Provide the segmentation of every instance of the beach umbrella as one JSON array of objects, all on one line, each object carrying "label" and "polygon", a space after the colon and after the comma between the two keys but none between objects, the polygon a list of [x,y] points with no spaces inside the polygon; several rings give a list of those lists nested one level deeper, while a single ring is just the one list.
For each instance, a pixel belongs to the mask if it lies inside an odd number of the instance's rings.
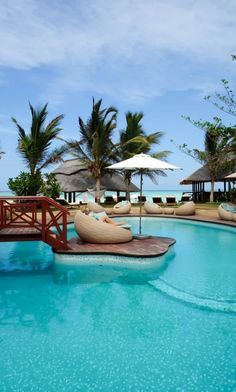
[{"label": "beach umbrella", "polygon": [[146,154],[142,153],[135,155],[131,158],[122,161],[107,167],[108,169],[119,170],[124,170],[122,171],[129,170],[138,171],[140,174],[140,203],[139,224],[139,233],[138,238],[142,238],[141,216],[142,196],[143,174],[146,170],[152,171],[159,170],[176,170],[181,168],[170,164],[152,157]]}]

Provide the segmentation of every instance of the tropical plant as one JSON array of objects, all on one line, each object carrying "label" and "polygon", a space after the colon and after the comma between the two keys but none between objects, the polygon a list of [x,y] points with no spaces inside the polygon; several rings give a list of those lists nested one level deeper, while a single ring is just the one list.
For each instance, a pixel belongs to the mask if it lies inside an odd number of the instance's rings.
[{"label": "tropical plant", "polygon": [[33,175],[39,172],[48,165],[60,159],[60,157],[65,151],[64,146],[53,150],[49,153],[49,149],[52,143],[61,132],[60,123],[64,116],[62,115],[57,116],[46,125],[45,124],[48,113],[47,108],[48,103],[38,110],[34,109],[30,103],[29,104],[31,115],[31,127],[28,134],[19,124],[15,118],[11,119],[15,123],[18,130],[18,149],[31,173]]},{"label": "tropical plant", "polygon": [[56,178],[55,174],[51,173],[44,175],[44,179],[41,188],[41,193],[45,196],[55,199],[59,197],[61,189],[60,190],[60,185]]},{"label": "tropical plant", "polygon": [[79,116],[79,130],[80,128],[79,140],[74,140],[68,141],[61,139],[66,143],[71,154],[80,159],[82,164],[88,169],[92,177],[95,181],[96,193],[96,200],[100,203],[101,178],[106,172],[106,168],[110,163],[114,153],[115,146],[112,141],[113,132],[116,127],[117,111],[113,106],[102,109],[102,99],[96,102],[93,97],[92,106],[92,111],[90,116],[86,123]]},{"label": "tropical plant", "polygon": [[224,126],[219,118],[215,117],[213,123],[206,121],[192,121],[189,117],[185,118],[195,126],[203,130],[205,134],[204,144],[205,150],[194,149],[190,150],[186,144],[179,146],[181,151],[192,157],[197,160],[202,164],[206,165],[209,171],[210,175],[211,190],[210,191],[210,201],[213,202],[214,200],[214,184],[217,172],[221,168],[229,168],[235,166],[236,139],[236,135],[232,128]]},{"label": "tropical plant", "polygon": [[[130,158],[135,155],[141,153],[149,153],[156,145],[160,144],[160,141],[163,136],[163,132],[155,132],[150,134],[146,134],[141,123],[144,116],[142,112],[133,113],[129,111],[126,114],[126,128],[120,132],[120,140],[118,152],[119,159],[124,160]],[[132,171],[125,171],[124,175],[124,179],[126,184],[126,199],[130,200],[130,187],[132,176],[135,173]],[[162,171],[146,171],[144,174],[148,176],[155,182],[156,174],[163,176],[167,175]],[[158,159],[165,159],[170,153],[170,151],[164,151],[151,154],[154,157]]]},{"label": "tropical plant", "polygon": [[7,184],[9,188],[13,193],[14,194],[18,196],[32,196],[36,195],[40,192],[43,182],[42,177],[40,172],[35,173],[37,174],[32,175],[31,173],[25,172],[20,172],[20,173],[17,177],[13,178],[9,178],[8,183],[9,184]]}]

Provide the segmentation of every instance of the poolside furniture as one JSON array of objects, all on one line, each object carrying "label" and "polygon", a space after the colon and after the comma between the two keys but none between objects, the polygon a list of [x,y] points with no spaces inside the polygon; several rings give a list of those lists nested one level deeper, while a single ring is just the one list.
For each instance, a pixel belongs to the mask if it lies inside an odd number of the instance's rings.
[{"label": "poolside furniture", "polygon": [[114,204],[115,201],[114,200],[113,196],[106,196],[105,199],[104,203],[105,202],[107,204]]},{"label": "poolside furniture", "polygon": [[232,204],[224,203],[222,203],[218,208],[218,214],[220,219],[229,221],[231,220],[236,221],[236,206]]},{"label": "poolside furniture", "polygon": [[142,195],[142,198],[139,194],[138,198],[138,202],[142,201],[140,202],[146,202],[146,196]]},{"label": "poolside furniture", "polygon": [[191,197],[191,195],[184,194],[186,195],[182,195],[181,198],[180,202],[186,202],[190,201]]},{"label": "poolside furniture", "polygon": [[174,213],[174,208],[166,207],[168,208],[163,208],[163,213],[169,215],[173,215]]},{"label": "poolside furniture", "polygon": [[144,204],[144,209],[146,213],[151,214],[161,214],[163,213],[163,209],[158,204],[146,201]]},{"label": "poolside furniture", "polygon": [[129,201],[125,200],[125,201],[120,202],[116,204],[113,208],[113,213],[118,214],[128,214],[130,212],[131,208],[131,203]]},{"label": "poolside furniture", "polygon": [[72,202],[68,202],[66,199],[62,198],[56,198],[56,200],[55,201],[62,206],[69,208],[80,208],[80,203]]},{"label": "poolside furniture", "polygon": [[117,202],[127,201],[126,200],[126,196],[118,196],[117,198]]},{"label": "poolside furniture", "polygon": [[163,203],[162,198],[162,197],[157,196],[152,198],[154,204],[155,203],[159,204]]},{"label": "poolside furniture", "polygon": [[174,196],[166,196],[166,204],[171,205],[175,205],[176,203],[176,197]]},{"label": "poolside furniture", "polygon": [[97,220],[93,217],[86,215],[79,211],[75,214],[74,222],[74,226],[77,233],[81,239],[86,242],[93,243],[108,244],[123,243],[128,242],[132,240],[132,236],[131,231],[124,228]]},{"label": "poolside furniture", "polygon": [[175,215],[182,216],[190,216],[195,214],[195,203],[191,201],[188,201],[183,204],[175,209]]},{"label": "poolside furniture", "polygon": [[90,209],[88,210],[96,213],[105,211],[105,208],[98,204],[99,203],[93,202],[88,202],[87,204],[87,208]]}]

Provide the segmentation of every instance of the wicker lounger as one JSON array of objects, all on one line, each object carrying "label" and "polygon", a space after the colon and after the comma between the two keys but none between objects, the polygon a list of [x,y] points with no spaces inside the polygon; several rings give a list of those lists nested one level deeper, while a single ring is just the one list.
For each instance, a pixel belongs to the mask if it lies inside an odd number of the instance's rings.
[{"label": "wicker lounger", "polygon": [[79,211],[75,214],[74,222],[75,230],[81,239],[86,242],[93,243],[98,243],[105,244],[109,243],[111,244],[128,242],[132,240],[132,236],[131,231],[121,227],[111,224],[99,221],[92,217],[86,215]]}]

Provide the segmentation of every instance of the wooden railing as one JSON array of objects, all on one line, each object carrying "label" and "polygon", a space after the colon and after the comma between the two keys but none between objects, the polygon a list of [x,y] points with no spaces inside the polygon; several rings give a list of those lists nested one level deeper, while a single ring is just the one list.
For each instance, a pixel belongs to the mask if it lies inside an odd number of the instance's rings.
[{"label": "wooden railing", "polygon": [[5,229],[22,229],[22,233],[26,229],[33,229],[41,234],[41,240],[47,243],[55,249],[68,249],[67,238],[67,214],[69,214],[66,208],[57,203],[51,198],[43,196],[17,196],[13,197],[0,197],[0,230]]}]

